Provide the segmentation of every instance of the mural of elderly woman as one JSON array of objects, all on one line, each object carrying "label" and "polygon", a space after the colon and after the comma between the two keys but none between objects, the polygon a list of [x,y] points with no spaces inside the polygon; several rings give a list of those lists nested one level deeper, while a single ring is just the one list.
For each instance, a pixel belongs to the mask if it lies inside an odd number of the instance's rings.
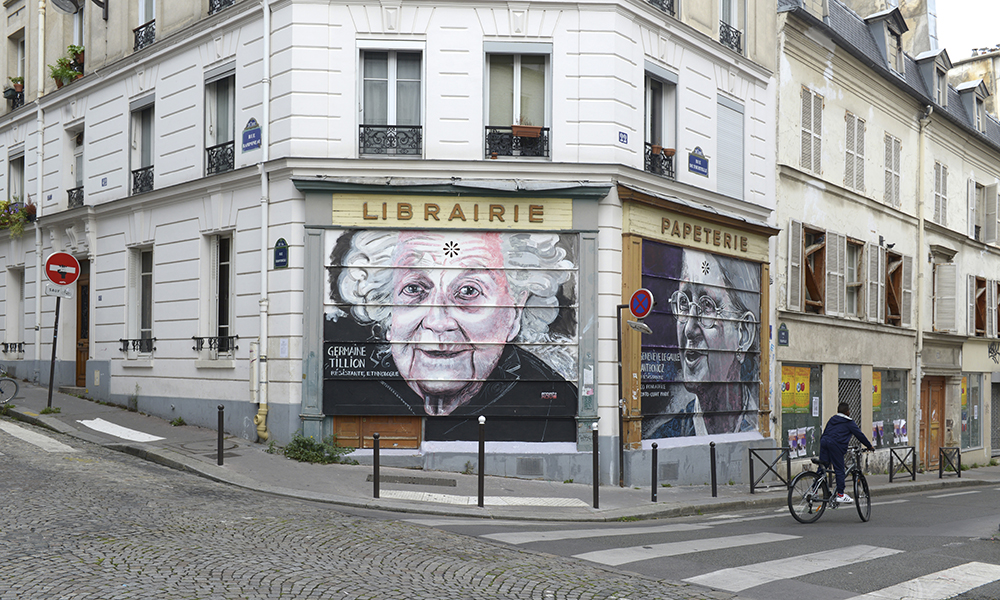
[{"label": "mural of elderly woman", "polygon": [[487,412],[521,416],[552,415],[552,407],[576,407],[576,371],[575,320],[559,334],[552,327],[560,316],[560,292],[565,286],[574,289],[576,273],[567,240],[553,234],[477,232],[364,230],[353,232],[341,258],[333,257],[336,294],[358,324],[368,326],[383,343],[378,353],[378,370],[385,373],[398,372],[398,376],[380,378],[372,382],[381,392],[366,389],[374,403],[389,401],[430,416],[471,415]]}]

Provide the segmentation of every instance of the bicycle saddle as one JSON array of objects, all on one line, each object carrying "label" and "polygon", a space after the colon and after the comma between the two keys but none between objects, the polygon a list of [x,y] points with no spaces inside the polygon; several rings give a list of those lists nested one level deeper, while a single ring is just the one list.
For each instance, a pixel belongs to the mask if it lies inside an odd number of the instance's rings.
[{"label": "bicycle saddle", "polygon": [[817,465],[821,465],[825,467],[830,467],[830,463],[829,462],[823,463],[825,462],[821,462],[819,458],[814,457],[810,459],[812,463]]}]

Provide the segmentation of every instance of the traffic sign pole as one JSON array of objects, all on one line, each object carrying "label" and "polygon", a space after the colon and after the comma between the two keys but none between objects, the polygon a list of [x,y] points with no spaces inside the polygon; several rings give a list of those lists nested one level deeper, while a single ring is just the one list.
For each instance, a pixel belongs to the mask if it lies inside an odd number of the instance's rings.
[{"label": "traffic sign pole", "polygon": [[56,297],[55,319],[54,321],[52,341],[52,349],[50,367],[50,372],[48,393],[47,406],[48,410],[52,408],[52,400],[54,373],[54,369],[56,357],[57,338],[61,301],[61,297],[57,296]]},{"label": "traffic sign pole", "polygon": [[[66,252],[55,252],[48,257],[45,262],[45,275],[52,283],[61,287],[72,285],[78,279],[80,272],[80,265],[76,258]],[[61,295],[56,295],[55,319],[54,319],[48,395],[47,404],[48,409],[52,409],[52,400],[59,320],[61,304]]]}]

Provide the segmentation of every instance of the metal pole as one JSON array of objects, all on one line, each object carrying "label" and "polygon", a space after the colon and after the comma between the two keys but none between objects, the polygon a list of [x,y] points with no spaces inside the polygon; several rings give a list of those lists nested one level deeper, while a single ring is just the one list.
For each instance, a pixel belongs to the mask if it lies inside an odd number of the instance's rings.
[{"label": "metal pole", "polygon": [[911,461],[912,467],[911,472],[912,480],[915,481],[916,479],[917,466],[916,451],[916,447],[914,447],[911,453],[912,463]]},{"label": "metal pole", "polygon": [[754,463],[753,459],[754,457],[754,453],[753,449],[749,449],[748,453],[749,467],[750,489],[750,493],[753,494],[755,493],[755,482]]},{"label": "metal pole", "polygon": [[480,508],[484,507],[484,482],[485,460],[485,427],[486,417],[481,415],[478,419],[479,425],[479,437],[478,492],[478,505]]},{"label": "metal pole", "polygon": [[894,451],[890,448],[890,454],[889,477],[889,481],[891,484],[893,480],[894,470]]},{"label": "metal pole", "polygon": [[958,478],[961,478],[961,452],[960,447],[957,452],[957,474]]},{"label": "metal pole", "polygon": [[598,422],[595,421],[592,425],[592,444],[593,466],[593,508],[599,509],[599,485],[600,481],[599,464],[598,429]]},{"label": "metal pole", "polygon": [[651,470],[651,501],[655,503],[657,500],[657,488],[658,484],[657,480],[658,454],[658,444],[654,441],[651,446],[652,450],[651,459],[652,463]]},{"label": "metal pole", "polygon": [[623,395],[623,390],[622,373],[623,367],[622,363],[623,359],[622,341],[622,310],[629,306],[626,304],[619,304],[617,307],[617,330],[618,376],[618,396],[619,400],[618,431],[619,439],[618,458],[619,486],[624,488],[624,449],[625,445],[624,434],[624,419],[625,401]]},{"label": "metal pole", "polygon": [[219,403],[218,408],[217,446],[217,465],[222,466],[224,462],[223,454],[224,448],[224,442],[223,438],[224,434],[224,405],[220,404]]},{"label": "metal pole", "polygon": [[58,326],[60,312],[61,300],[61,296],[56,296],[56,301],[55,316],[53,328],[52,346],[48,394],[47,405],[48,410],[52,408],[52,398],[54,379],[54,369],[56,357]]},{"label": "metal pole", "polygon": [[379,470],[379,466],[380,433],[373,433],[373,497],[377,499],[379,498],[379,479],[380,475]]},{"label": "metal pole", "polygon": [[716,466],[716,446],[715,442],[710,442],[711,479],[712,497],[717,497],[717,489]]}]

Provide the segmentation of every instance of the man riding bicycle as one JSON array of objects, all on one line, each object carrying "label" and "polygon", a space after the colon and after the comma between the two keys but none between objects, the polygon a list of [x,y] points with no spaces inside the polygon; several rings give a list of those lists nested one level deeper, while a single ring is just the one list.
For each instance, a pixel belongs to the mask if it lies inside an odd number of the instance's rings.
[{"label": "man riding bicycle", "polygon": [[836,478],[836,492],[835,501],[841,503],[852,503],[853,499],[845,493],[845,466],[844,457],[846,453],[852,436],[857,438],[870,452],[875,450],[862,431],[849,415],[850,409],[848,402],[841,402],[838,406],[838,412],[827,423],[820,440],[820,454],[819,458],[822,463],[832,463]]}]

